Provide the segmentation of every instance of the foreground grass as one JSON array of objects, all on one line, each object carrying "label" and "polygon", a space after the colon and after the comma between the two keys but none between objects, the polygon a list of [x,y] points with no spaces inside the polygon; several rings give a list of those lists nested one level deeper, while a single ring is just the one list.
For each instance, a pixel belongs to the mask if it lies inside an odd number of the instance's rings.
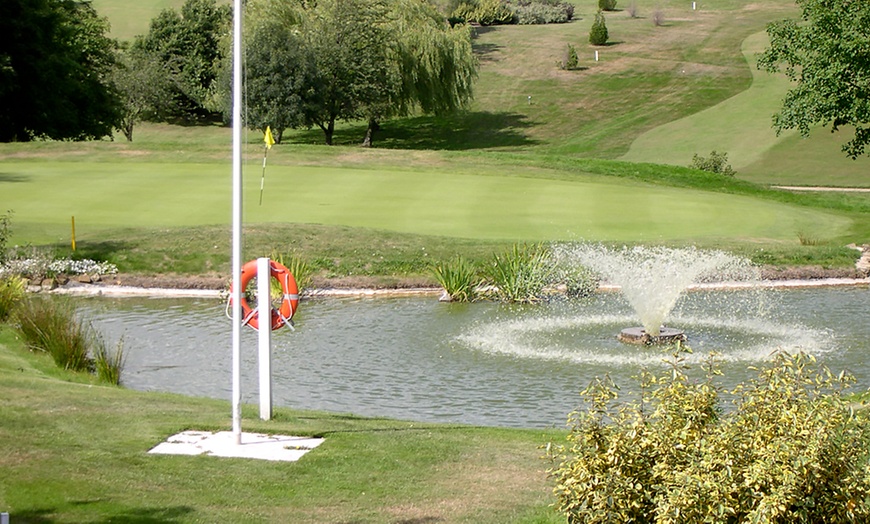
[{"label": "foreground grass", "polygon": [[44,356],[28,353],[8,328],[0,326],[0,373],[4,400],[0,407],[0,467],[3,471],[0,505],[16,523],[151,522],[356,522],[363,523],[396,522],[542,523],[558,521],[547,506],[551,501],[538,446],[563,437],[562,431],[517,430],[424,424],[332,414],[279,409],[271,422],[258,421],[254,405],[243,410],[244,430],[280,434],[325,436],[327,441],[296,464],[206,457],[152,456],[145,452],[171,434],[187,429],[227,430],[231,411],[227,402],[154,393],[145,393],[98,385],[88,376],[60,371]]}]

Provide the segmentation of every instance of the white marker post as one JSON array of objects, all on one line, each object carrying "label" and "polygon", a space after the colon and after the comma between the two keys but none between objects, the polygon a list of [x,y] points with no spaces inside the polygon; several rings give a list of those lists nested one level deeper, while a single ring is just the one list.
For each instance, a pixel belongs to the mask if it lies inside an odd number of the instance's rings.
[{"label": "white marker post", "polygon": [[692,9],[695,10],[696,10],[696,2],[692,2]]},{"label": "white marker post", "polygon": [[271,355],[271,302],[270,298],[271,284],[270,258],[257,258],[258,298],[258,335],[259,389],[260,419],[270,421],[272,413]]},{"label": "white marker post", "polygon": [[599,61],[599,52],[600,51],[596,50],[594,52],[594,59],[596,62]]},{"label": "white marker post", "polygon": [[235,444],[242,445],[241,415],[241,297],[243,292],[241,288],[242,218],[242,106],[242,68],[241,64],[242,24],[242,0],[234,0],[233,57],[233,79],[232,138],[233,150],[232,173],[232,322],[232,426]]}]

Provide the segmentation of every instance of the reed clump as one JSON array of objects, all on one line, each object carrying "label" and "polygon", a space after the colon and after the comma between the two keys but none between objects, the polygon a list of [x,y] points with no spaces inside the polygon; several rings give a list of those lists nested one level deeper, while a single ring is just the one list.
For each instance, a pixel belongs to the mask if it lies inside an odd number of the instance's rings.
[{"label": "reed clump", "polygon": [[74,307],[66,300],[51,299],[35,296],[21,301],[14,313],[14,325],[27,347],[34,351],[41,351],[49,354],[57,366],[65,370],[95,373],[101,381],[113,384],[119,384],[124,361],[123,345],[121,341],[114,352],[108,350],[104,341],[91,324],[80,319],[76,316]]}]

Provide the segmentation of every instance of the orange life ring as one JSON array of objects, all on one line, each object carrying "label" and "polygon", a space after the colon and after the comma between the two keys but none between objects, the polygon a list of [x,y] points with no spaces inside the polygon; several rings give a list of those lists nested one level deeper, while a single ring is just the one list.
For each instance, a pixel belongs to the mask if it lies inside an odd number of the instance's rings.
[{"label": "orange life ring", "polygon": [[[277,279],[281,286],[283,296],[280,308],[271,308],[271,330],[277,330],[289,323],[298,306],[299,296],[297,284],[293,275],[286,267],[274,260],[270,260],[270,276]],[[251,308],[245,297],[245,290],[252,279],[257,276],[258,268],[257,260],[253,260],[243,265],[241,272],[241,297],[240,304],[242,312],[242,324],[250,326],[255,329],[259,329],[259,314],[257,309]],[[230,303],[233,295],[231,285],[230,292]]]}]

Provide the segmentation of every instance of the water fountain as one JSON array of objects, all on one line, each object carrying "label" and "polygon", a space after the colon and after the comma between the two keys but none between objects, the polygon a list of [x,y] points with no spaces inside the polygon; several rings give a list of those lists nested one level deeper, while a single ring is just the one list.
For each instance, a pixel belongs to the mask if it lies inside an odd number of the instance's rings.
[{"label": "water fountain", "polygon": [[582,244],[559,247],[555,252],[560,263],[585,266],[602,276],[607,283],[619,286],[621,292],[637,314],[642,326],[625,328],[617,335],[620,341],[631,344],[660,344],[686,340],[686,335],[682,330],[664,326],[664,322],[685,290],[694,283],[713,280],[758,280],[758,272],[748,260],[720,251],[709,251],[692,248],[675,248],[638,246],[614,249],[598,245]]}]

